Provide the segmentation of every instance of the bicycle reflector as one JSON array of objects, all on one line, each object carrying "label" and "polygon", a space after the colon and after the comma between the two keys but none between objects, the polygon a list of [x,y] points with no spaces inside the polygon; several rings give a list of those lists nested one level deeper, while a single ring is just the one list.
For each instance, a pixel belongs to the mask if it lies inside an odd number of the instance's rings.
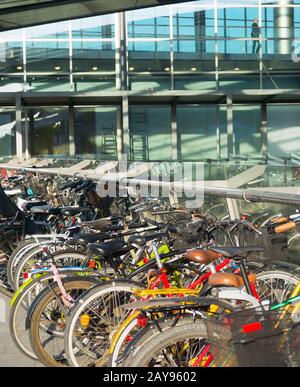
[{"label": "bicycle reflector", "polygon": [[259,322],[256,322],[242,326],[243,332],[246,334],[252,333],[253,332],[262,330],[263,327],[261,323]]},{"label": "bicycle reflector", "polygon": [[86,314],[85,314],[81,316],[80,319],[80,325],[85,328],[88,327],[88,326],[90,322],[90,316]]},{"label": "bicycle reflector", "polygon": [[90,269],[94,269],[96,266],[96,261],[92,259],[90,259],[89,262],[89,267]]}]

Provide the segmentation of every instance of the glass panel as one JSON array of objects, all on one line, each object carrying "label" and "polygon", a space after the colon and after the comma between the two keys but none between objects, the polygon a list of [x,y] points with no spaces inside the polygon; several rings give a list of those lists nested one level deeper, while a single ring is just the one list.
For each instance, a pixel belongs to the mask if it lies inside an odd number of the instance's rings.
[{"label": "glass panel", "polygon": [[107,91],[111,91],[115,90],[116,87],[115,76],[103,75],[99,74],[94,76],[84,75],[74,75],[74,91],[76,92],[83,91],[88,92]]},{"label": "glass panel", "polygon": [[100,16],[90,18],[86,18],[72,21],[72,37],[75,38],[93,39],[97,38],[103,38],[105,39],[114,37],[115,31],[115,15],[114,14],[110,15]]},{"label": "glass panel", "polygon": [[68,107],[42,107],[40,108],[28,108],[29,130],[29,144],[31,156],[41,156],[46,157],[50,156],[64,157],[69,155],[69,135],[68,131],[69,127],[68,120]]},{"label": "glass panel", "polygon": [[217,159],[217,106],[177,106],[177,114],[178,136],[179,141],[178,145],[180,150],[181,155],[180,159],[185,161],[190,160],[196,160]]},{"label": "glass panel", "polygon": [[138,90],[142,89],[147,90],[152,90],[171,89],[171,78],[170,71],[171,73],[170,52],[170,41],[135,41],[133,42],[129,42],[129,76],[130,86],[132,90]]},{"label": "glass panel", "polygon": [[30,91],[46,91],[50,92],[65,91],[71,91],[70,79],[69,76],[57,75],[46,75],[42,76],[28,76],[27,79],[27,90]]},{"label": "glass panel", "polygon": [[46,24],[38,26],[27,28],[25,30],[27,39],[49,39],[68,38],[69,32],[68,22],[58,22],[56,23]]},{"label": "glass panel", "polygon": [[22,72],[23,68],[23,55],[22,42],[10,42],[0,41],[0,73],[15,73]]},{"label": "glass panel", "polygon": [[109,72],[115,74],[115,51],[114,42],[112,41],[99,42],[95,41],[74,41],[73,44],[73,68],[74,72],[86,72],[105,73]]},{"label": "glass panel", "polygon": [[15,110],[11,108],[0,108],[0,158],[5,157],[10,157],[16,154],[16,123]]},{"label": "glass panel", "polygon": [[55,73],[69,72],[69,47],[68,42],[60,41],[44,41],[32,42],[28,41],[26,44],[27,68],[27,72],[57,72]]},{"label": "glass panel", "polygon": [[76,156],[78,157],[105,160],[117,160],[117,145],[116,140],[118,107],[75,107],[75,142]]},{"label": "glass panel", "polygon": [[127,12],[127,18],[128,38],[169,38],[170,34],[170,24],[169,7],[155,7],[157,8],[152,8],[133,11]]},{"label": "glass panel", "polygon": [[0,92],[20,92],[24,91],[24,85],[23,76],[20,76],[0,75]]},{"label": "glass panel", "polygon": [[171,106],[130,106],[130,129],[131,151],[131,160],[150,160],[154,161],[163,160],[172,160],[172,144],[171,121]]},{"label": "glass panel", "polygon": [[291,156],[295,153],[299,153],[300,129],[300,105],[268,105],[268,153],[272,156],[276,156],[280,157],[287,156]]},{"label": "glass panel", "polygon": [[260,106],[234,106],[233,115],[234,139],[234,149],[235,155],[240,156],[253,156],[261,154],[261,111]]}]

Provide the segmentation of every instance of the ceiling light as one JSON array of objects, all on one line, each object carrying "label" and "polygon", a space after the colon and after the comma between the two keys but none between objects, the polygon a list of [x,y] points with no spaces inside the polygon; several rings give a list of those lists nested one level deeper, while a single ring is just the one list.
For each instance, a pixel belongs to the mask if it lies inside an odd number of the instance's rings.
[{"label": "ceiling light", "polygon": [[134,71],[136,69],[133,67],[129,67],[129,71]]},{"label": "ceiling light", "polygon": [[24,68],[21,66],[17,66],[17,70],[22,70]]},{"label": "ceiling light", "polygon": [[270,66],[269,70],[273,70],[272,66],[271,68]]},{"label": "ceiling light", "polygon": [[61,70],[61,67],[60,66],[56,66],[53,68],[57,71]]},{"label": "ceiling light", "polygon": [[170,71],[170,69],[171,68],[167,67],[163,70],[168,71]]},{"label": "ceiling light", "polygon": [[96,66],[92,67],[93,72],[94,71],[97,71],[99,69],[97,68],[99,67]]},{"label": "ceiling light", "polygon": [[192,67],[191,70],[192,71],[197,71],[197,68],[196,67]]},{"label": "ceiling light", "polygon": [[239,71],[241,69],[237,67],[233,69],[236,71]]}]

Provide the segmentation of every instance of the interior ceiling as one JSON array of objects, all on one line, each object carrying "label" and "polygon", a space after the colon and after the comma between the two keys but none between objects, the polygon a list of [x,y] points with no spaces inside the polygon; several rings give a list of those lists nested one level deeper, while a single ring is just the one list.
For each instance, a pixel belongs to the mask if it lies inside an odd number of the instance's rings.
[{"label": "interior ceiling", "polygon": [[186,2],[182,0],[96,0],[0,0],[0,31],[4,31],[14,29],[55,22],[77,18],[89,17],[97,15],[112,13],[120,11],[131,10],[155,6]]}]

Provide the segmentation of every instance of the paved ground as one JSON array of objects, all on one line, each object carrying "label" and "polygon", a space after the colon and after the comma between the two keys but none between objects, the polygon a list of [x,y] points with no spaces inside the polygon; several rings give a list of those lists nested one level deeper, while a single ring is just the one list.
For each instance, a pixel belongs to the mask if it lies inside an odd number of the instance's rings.
[{"label": "paved ground", "polygon": [[16,347],[11,339],[8,326],[9,306],[9,299],[0,293],[0,367],[36,367],[40,366],[40,363],[32,361],[21,353]]}]

